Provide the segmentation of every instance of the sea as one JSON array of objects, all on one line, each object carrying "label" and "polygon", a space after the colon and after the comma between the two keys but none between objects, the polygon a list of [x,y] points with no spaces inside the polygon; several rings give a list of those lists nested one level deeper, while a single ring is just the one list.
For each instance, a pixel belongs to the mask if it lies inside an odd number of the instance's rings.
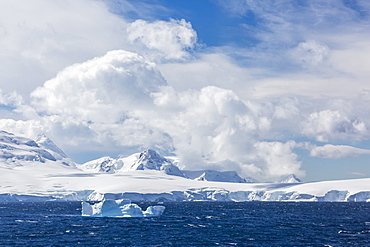
[{"label": "sea", "polygon": [[[370,203],[328,202],[183,202],[163,202],[166,209],[162,216],[154,218],[102,218],[81,216],[81,202],[2,202],[0,206],[0,246],[370,246]],[[136,203],[144,209],[150,205],[157,205],[157,203]]]}]

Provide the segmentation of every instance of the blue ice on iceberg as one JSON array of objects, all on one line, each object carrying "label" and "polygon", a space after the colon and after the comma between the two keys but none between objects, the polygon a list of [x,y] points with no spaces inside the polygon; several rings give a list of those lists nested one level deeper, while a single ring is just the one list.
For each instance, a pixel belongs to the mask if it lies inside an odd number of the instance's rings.
[{"label": "blue ice on iceberg", "polygon": [[103,217],[153,217],[160,216],[164,212],[165,208],[164,206],[150,206],[144,211],[136,204],[131,203],[131,201],[126,199],[118,200],[114,200],[106,199],[102,201],[95,203],[86,202],[82,202],[82,216]]}]

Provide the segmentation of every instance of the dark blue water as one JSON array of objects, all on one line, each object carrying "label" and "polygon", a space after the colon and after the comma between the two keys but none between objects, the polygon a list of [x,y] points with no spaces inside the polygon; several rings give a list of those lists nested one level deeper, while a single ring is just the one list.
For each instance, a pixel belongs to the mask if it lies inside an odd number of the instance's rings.
[{"label": "dark blue water", "polygon": [[[199,202],[165,203],[166,211],[160,218],[93,218],[80,216],[81,211],[79,202],[13,203],[0,203],[0,246],[140,246],[370,246],[370,203],[318,203],[254,202],[237,203],[225,202]],[[138,204],[145,209],[150,204]]]}]

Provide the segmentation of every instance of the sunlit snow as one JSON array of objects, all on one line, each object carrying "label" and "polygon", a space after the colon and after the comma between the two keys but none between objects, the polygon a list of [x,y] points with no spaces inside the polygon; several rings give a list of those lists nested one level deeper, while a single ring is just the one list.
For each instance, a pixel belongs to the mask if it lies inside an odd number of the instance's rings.
[{"label": "sunlit snow", "polygon": [[[48,149],[54,145],[43,146],[30,139],[19,137],[7,132],[0,132],[0,201],[35,201],[58,200],[81,201],[96,201],[129,199],[133,201],[279,201],[370,201],[370,178],[304,183],[297,183],[294,175],[290,176],[289,183],[248,183],[236,180],[225,182],[221,176],[225,174],[232,178],[237,178],[234,173],[208,172],[214,176],[209,176],[203,172],[193,178],[185,175],[181,176],[169,173],[163,166],[177,167],[171,163],[170,159],[166,159],[152,151],[148,150],[124,160],[128,166],[136,169],[118,170],[113,173],[99,170],[105,161],[109,162],[114,159],[103,158],[93,166],[82,170],[67,158],[55,155],[55,151]],[[211,179],[215,180],[221,177],[220,181],[206,181]],[[130,210],[134,210],[136,206],[129,206]]]}]

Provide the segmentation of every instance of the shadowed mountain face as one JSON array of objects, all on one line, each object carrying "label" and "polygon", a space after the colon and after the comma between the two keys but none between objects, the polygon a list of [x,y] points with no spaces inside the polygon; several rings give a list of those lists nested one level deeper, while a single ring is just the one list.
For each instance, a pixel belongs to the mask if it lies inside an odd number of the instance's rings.
[{"label": "shadowed mountain face", "polygon": [[134,170],[161,170],[163,165],[168,164],[172,164],[171,162],[153,150],[149,149],[140,153],[138,160],[133,164],[132,163],[131,169]]},{"label": "shadowed mountain face", "polygon": [[178,167],[172,164],[172,162],[160,155],[156,152],[154,150],[148,149],[139,154],[139,159],[132,165],[130,170],[153,170],[164,171],[166,174],[178,176],[185,177],[183,173],[180,171]]}]

